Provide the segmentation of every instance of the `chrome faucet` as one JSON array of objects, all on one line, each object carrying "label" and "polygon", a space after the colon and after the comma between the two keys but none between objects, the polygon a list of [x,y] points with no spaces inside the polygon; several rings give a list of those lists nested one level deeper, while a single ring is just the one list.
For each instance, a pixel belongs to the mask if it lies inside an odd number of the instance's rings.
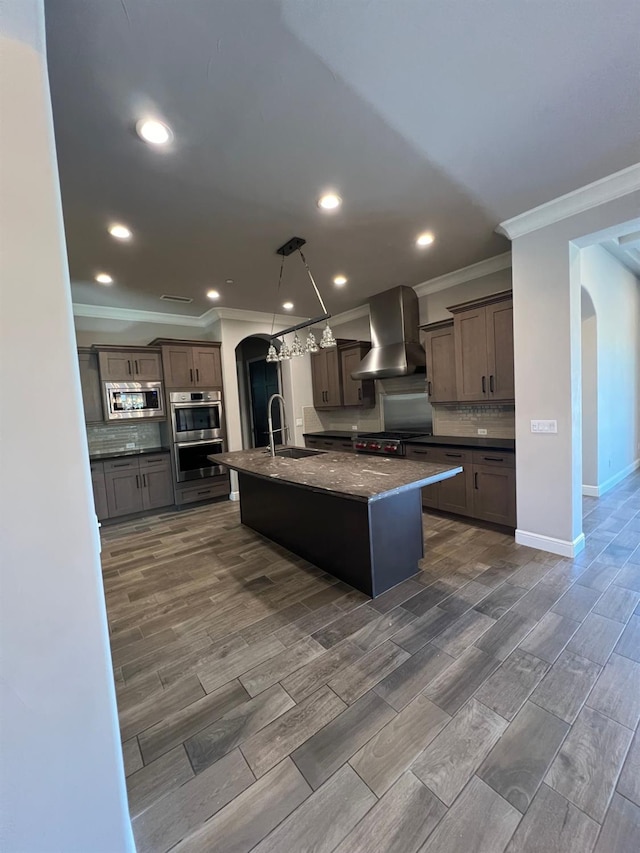
[{"label": "chrome faucet", "polygon": [[[285,401],[283,396],[279,394],[273,394],[268,401],[268,422],[269,444],[269,452],[272,457],[275,457],[275,447],[274,432],[278,432],[282,433],[283,442],[285,445],[288,441],[288,428],[286,424],[285,408],[284,410]],[[273,426],[272,413],[272,402],[277,399],[280,401],[282,427],[274,431]]]}]

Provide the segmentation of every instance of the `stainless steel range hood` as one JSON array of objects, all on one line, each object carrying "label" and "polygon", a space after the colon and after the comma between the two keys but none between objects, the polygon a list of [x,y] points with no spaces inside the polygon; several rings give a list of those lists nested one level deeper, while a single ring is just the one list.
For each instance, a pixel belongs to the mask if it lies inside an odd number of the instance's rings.
[{"label": "stainless steel range hood", "polygon": [[372,348],[362,361],[357,369],[351,374],[354,379],[379,379],[406,376],[418,372],[424,373],[426,369],[426,361],[425,352],[419,341],[419,318],[418,297],[412,288],[405,286],[399,286],[378,294],[370,298],[370,323]]}]

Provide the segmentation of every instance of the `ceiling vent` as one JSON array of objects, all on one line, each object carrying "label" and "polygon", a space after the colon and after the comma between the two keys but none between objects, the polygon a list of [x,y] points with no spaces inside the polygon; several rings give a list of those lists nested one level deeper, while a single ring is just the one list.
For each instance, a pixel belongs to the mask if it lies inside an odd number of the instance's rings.
[{"label": "ceiling vent", "polygon": [[174,295],[161,295],[159,299],[163,300],[176,303],[181,303],[188,304],[193,302],[192,298]]}]

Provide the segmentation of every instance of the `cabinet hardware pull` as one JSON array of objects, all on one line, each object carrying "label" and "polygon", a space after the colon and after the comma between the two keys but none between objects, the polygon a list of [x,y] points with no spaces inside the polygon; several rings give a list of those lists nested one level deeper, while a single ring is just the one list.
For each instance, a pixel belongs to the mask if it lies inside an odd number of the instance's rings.
[{"label": "cabinet hardware pull", "polygon": [[475,472],[474,475],[474,489],[478,490],[478,472]]},{"label": "cabinet hardware pull", "polygon": [[484,456],[483,458],[487,461],[492,461],[501,462],[505,461],[503,457]]},{"label": "cabinet hardware pull", "polygon": [[135,371],[136,375],[139,374],[138,362],[136,359],[134,362],[135,367]]},{"label": "cabinet hardware pull", "polygon": [[147,487],[146,474],[143,473],[142,476],[143,480],[143,484],[145,488]]},{"label": "cabinet hardware pull", "polygon": [[429,451],[413,450],[412,453],[418,455],[428,455]]},{"label": "cabinet hardware pull", "polygon": [[190,368],[190,382],[193,383],[193,370],[194,369]]},{"label": "cabinet hardware pull", "polygon": [[432,392],[431,387],[432,389],[432,384],[430,380],[428,380],[427,383],[427,390],[428,396],[431,396]]},{"label": "cabinet hardware pull", "polygon": [[483,374],[482,379],[482,392],[483,394],[486,393],[486,378]]},{"label": "cabinet hardware pull", "polygon": [[127,361],[128,367],[128,374],[131,375],[132,373],[131,365],[131,361],[129,360]]},{"label": "cabinet hardware pull", "polygon": [[358,398],[359,402],[362,398],[362,394],[360,386],[357,390],[358,396]]},{"label": "cabinet hardware pull", "polygon": [[446,453],[444,454],[448,457],[455,458],[462,458],[462,454],[450,453]]},{"label": "cabinet hardware pull", "polygon": [[490,375],[489,380],[489,384],[490,392],[493,393],[494,391],[494,376],[492,375]]},{"label": "cabinet hardware pull", "polygon": [[200,491],[196,493],[199,495],[205,495],[209,494],[209,490],[203,490],[205,491]]},{"label": "cabinet hardware pull", "polygon": [[140,475],[136,474],[136,486],[138,490],[140,487],[139,476]]},{"label": "cabinet hardware pull", "polygon": [[199,382],[199,370],[200,369],[196,368],[196,382]]},{"label": "cabinet hardware pull", "polygon": [[112,463],[112,466],[115,467],[127,467],[131,464],[129,463]]}]

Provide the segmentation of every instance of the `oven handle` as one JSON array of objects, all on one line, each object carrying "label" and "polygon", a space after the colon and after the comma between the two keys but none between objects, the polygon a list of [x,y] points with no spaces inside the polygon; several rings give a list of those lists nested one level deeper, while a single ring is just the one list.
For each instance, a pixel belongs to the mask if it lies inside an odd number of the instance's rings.
[{"label": "oven handle", "polygon": [[175,409],[201,407],[216,407],[221,408],[223,402],[219,401],[192,401],[190,402],[170,402],[171,408]]},{"label": "oven handle", "polygon": [[198,441],[176,442],[175,447],[179,448],[186,447],[199,446],[207,444],[217,444],[224,445],[224,439],[206,439]]}]

